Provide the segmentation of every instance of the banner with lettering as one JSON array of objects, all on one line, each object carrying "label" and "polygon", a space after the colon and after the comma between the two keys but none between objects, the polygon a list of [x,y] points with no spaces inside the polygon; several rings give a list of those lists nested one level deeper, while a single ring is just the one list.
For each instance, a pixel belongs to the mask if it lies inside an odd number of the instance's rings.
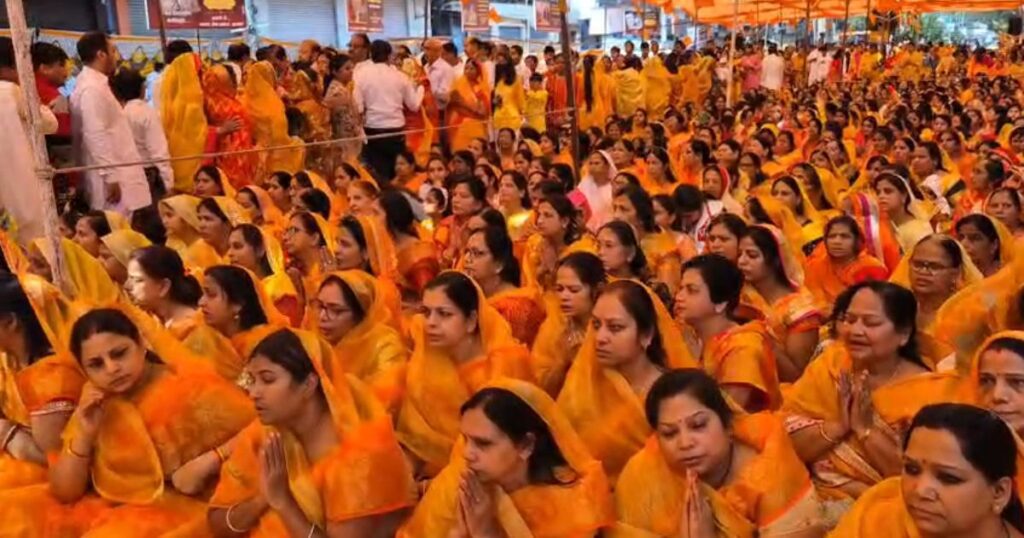
[{"label": "banner with lettering", "polygon": [[560,10],[558,0],[534,0],[535,14],[535,27],[538,32],[550,32],[555,33],[559,32],[561,28],[560,19]]},{"label": "banner with lettering", "polygon": [[462,21],[462,28],[464,32],[485,32],[489,31],[490,25],[490,4],[489,0],[463,0],[462,5],[463,8],[461,13]]},{"label": "banner with lettering", "polygon": [[246,27],[246,14],[244,0],[147,0],[146,4],[148,25],[151,30],[160,29],[161,6],[165,29],[237,29]]},{"label": "banner with lettering", "polygon": [[347,0],[348,22],[348,30],[351,32],[363,32],[370,33],[383,32],[382,4],[382,0]]}]

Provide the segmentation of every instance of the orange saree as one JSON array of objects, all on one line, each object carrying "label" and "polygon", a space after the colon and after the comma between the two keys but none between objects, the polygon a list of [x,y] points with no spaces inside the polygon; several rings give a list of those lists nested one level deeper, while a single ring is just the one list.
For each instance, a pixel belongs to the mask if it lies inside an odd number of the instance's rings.
[{"label": "orange saree", "polygon": [[[229,120],[237,120],[241,124],[238,130],[227,134],[219,135],[213,130],[210,136],[215,139],[213,150],[220,152],[246,150],[254,148],[251,122],[245,106],[238,100],[236,88],[224,66],[214,65],[203,70],[202,80],[207,118],[210,124],[218,126]],[[224,171],[232,185],[237,189],[253,182],[259,157],[254,152],[249,154],[229,155],[216,158],[215,164]]]}]

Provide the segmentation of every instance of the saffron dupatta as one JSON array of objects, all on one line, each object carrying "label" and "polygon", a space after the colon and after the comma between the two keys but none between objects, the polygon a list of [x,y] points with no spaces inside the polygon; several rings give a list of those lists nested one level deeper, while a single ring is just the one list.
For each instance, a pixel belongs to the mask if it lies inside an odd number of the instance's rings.
[{"label": "saffron dupatta", "polygon": [[[252,132],[252,124],[247,108],[238,100],[236,86],[224,65],[215,65],[202,71],[202,85],[205,98],[205,108],[209,122],[216,126],[232,119],[237,120],[242,124],[237,131],[222,135],[216,135],[216,151],[221,152],[254,149],[254,142]],[[258,162],[258,155],[254,153],[229,155],[216,158],[216,165],[223,170],[234,188],[240,188],[254,181]]]}]

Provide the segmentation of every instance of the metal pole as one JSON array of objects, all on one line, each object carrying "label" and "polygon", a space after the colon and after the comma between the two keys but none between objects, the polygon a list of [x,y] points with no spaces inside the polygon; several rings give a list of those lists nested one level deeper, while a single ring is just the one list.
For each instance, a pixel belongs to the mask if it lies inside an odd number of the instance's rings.
[{"label": "metal pole", "polygon": [[573,161],[576,170],[580,170],[581,161],[579,139],[579,128],[576,99],[574,68],[567,15],[569,9],[567,0],[559,0],[560,32],[560,37],[564,62],[564,76],[566,77],[567,97],[568,108],[570,109],[571,140]]},{"label": "metal pole", "polygon": [[728,65],[729,69],[727,78],[728,82],[726,100],[727,98],[727,107],[731,107],[733,98],[734,69],[734,64],[736,44],[736,34],[738,23],[739,0],[734,0],[734,5],[730,47],[728,59]]},{"label": "metal pole", "polygon": [[52,181],[53,174],[48,155],[44,135],[37,129],[41,124],[40,101],[35,81],[30,52],[30,39],[22,0],[6,0],[6,4],[12,40],[15,51],[19,85],[23,95],[30,121],[29,137],[32,148],[37,177],[35,181],[41,182],[41,201],[44,218],[43,222],[44,232],[49,239],[54,252],[53,282],[66,293],[70,292],[70,281],[67,276],[66,265],[61,244],[58,216]]},{"label": "metal pole", "polygon": [[841,40],[842,46],[845,53],[845,49],[847,42],[849,26],[850,6],[851,0],[845,0],[845,6],[844,27]]},{"label": "metal pole", "polygon": [[425,0],[424,25],[424,39],[429,38],[430,34],[429,24],[431,15],[431,0]]}]

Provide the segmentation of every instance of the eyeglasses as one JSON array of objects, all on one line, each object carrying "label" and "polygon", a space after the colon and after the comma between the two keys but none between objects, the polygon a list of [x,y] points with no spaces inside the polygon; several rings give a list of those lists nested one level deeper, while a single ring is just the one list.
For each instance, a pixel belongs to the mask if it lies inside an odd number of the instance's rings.
[{"label": "eyeglasses", "polygon": [[915,272],[926,275],[933,275],[941,271],[946,270],[953,269],[953,267],[926,261],[911,260],[910,265],[911,269]]},{"label": "eyeglasses", "polygon": [[335,320],[346,314],[351,312],[351,310],[340,305],[325,303],[315,299],[309,302],[310,308],[317,312],[319,316],[329,320]]}]

